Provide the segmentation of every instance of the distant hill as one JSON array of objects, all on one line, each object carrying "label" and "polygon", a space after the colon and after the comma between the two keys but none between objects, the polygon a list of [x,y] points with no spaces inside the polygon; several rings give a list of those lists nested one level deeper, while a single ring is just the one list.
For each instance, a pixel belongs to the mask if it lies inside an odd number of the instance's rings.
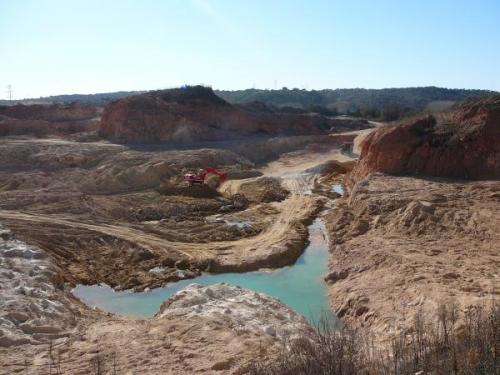
[{"label": "distant hill", "polygon": [[78,94],[60,95],[36,98],[32,98],[12,101],[0,100],[0,105],[23,104],[68,104],[74,102],[85,104],[99,105],[105,105],[110,102],[118,99],[146,92],[147,91],[120,91],[118,92],[87,94]]},{"label": "distant hill", "polygon": [[492,95],[495,92],[484,90],[450,89],[434,87],[416,87],[414,88],[360,89],[343,89],[307,90],[283,88],[279,90],[266,90],[252,89],[233,91],[216,91],[216,94],[231,103],[263,102],[268,105],[297,108],[319,112],[323,111],[335,114],[346,114],[384,120],[395,120],[403,115],[427,109],[431,111],[442,110],[450,107],[456,102],[472,97]]},{"label": "distant hill", "polygon": [[[487,96],[496,93],[492,91],[481,90],[451,89],[432,87],[415,87],[411,88],[361,89],[335,89],[315,90],[293,89],[268,90],[252,89],[229,91],[216,89],[215,94],[232,104],[255,103],[261,102],[269,106],[278,107],[291,113],[300,110],[328,115],[345,114],[373,119],[378,119],[386,121],[395,120],[403,116],[424,110],[431,112],[447,109],[455,103],[471,97]],[[8,104],[21,103],[30,104],[66,103],[77,102],[103,106],[114,100],[147,92],[145,91],[123,91],[110,93],[62,95],[16,101],[0,101],[0,104]]]}]

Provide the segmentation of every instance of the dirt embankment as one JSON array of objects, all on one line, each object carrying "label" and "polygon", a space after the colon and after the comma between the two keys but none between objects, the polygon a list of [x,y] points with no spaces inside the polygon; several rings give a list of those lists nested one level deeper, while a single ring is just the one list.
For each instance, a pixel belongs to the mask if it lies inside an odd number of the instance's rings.
[{"label": "dirt embankment", "polygon": [[[7,139],[0,142],[0,219],[24,240],[39,246],[52,256],[65,272],[64,277],[71,283],[106,283],[118,289],[156,287],[166,282],[194,276],[205,270],[252,270],[260,267],[281,266],[292,263],[300,254],[307,238],[306,225],[321,204],[319,200],[308,196],[288,196],[287,191],[301,194],[312,186],[314,174],[301,175],[300,171],[315,165],[316,161],[338,156],[338,150],[321,145],[293,154],[273,170],[258,170],[252,162],[234,151],[214,148],[175,150],[158,147],[129,147],[101,142],[77,142],[49,139],[38,140]],[[262,184],[254,181],[258,176],[232,181],[236,190],[224,195],[206,188],[191,188],[182,182],[182,173],[205,166],[214,166],[240,178],[270,173],[275,178],[287,173],[284,179],[264,179]],[[245,214],[241,216],[251,225],[239,226],[230,224],[243,209]],[[289,138],[286,143],[293,150],[304,141]],[[148,272],[156,266],[165,270],[160,273]],[[218,214],[216,221],[206,219]],[[243,194],[238,190],[243,183]]]},{"label": "dirt embankment", "polygon": [[359,129],[369,127],[368,123],[360,121],[341,121],[314,113],[298,114],[285,113],[262,104],[255,106],[244,106],[232,105],[215,95],[210,88],[196,86],[151,92],[117,100],[106,107],[103,114],[99,134],[104,138],[125,143],[151,143],[174,142],[178,144],[190,144],[198,142],[238,139],[246,139],[250,137],[293,136],[298,135],[327,134],[331,132]]},{"label": "dirt embankment", "polygon": [[479,99],[473,99],[438,117],[427,117],[407,120],[389,127],[383,127],[371,133],[362,141],[360,162],[350,177],[350,185],[374,172],[469,179],[500,179],[500,114],[500,95]]},{"label": "dirt embankment", "polygon": [[232,149],[236,152],[257,164],[263,164],[278,159],[281,155],[295,151],[305,150],[314,155],[321,154],[345,143],[352,142],[356,137],[355,132],[347,134],[332,134],[326,135],[304,136],[286,137],[272,138],[260,141],[242,143]]},{"label": "dirt embankment", "polygon": [[[279,267],[293,263],[301,254],[307,241],[307,227],[325,200],[317,195],[307,195],[319,175],[315,166],[335,157],[342,157],[338,148],[310,147],[307,151],[290,153],[258,170],[244,157],[232,151],[215,149],[181,150],[141,150],[103,143],[79,143],[57,140],[4,140],[0,147],[0,172],[7,180],[0,191],[0,221],[12,229],[18,237],[40,247],[39,251],[56,269],[58,292],[48,295],[49,305],[61,296],[66,298],[72,285],[79,283],[93,284],[103,282],[119,289],[157,287],[167,282],[194,276],[204,269],[217,272],[254,270],[263,267]],[[77,374],[88,373],[98,363],[108,369],[131,370],[181,374],[196,371],[228,373],[241,373],[254,357],[272,355],[279,350],[282,331],[303,321],[281,305],[257,294],[242,291],[225,298],[222,294],[221,315],[215,307],[218,291],[202,292],[211,314],[176,317],[178,308],[193,308],[181,305],[173,312],[163,311],[162,316],[149,320],[126,319],[90,311],[75,301],[71,306],[82,313],[82,317],[73,322],[74,312],[58,309],[53,318],[65,323],[58,332],[50,319],[37,321],[23,327],[39,327],[55,337],[40,337],[42,344],[26,345],[23,331],[19,342],[5,341],[7,348],[0,348],[3,369],[36,374],[52,366]],[[212,161],[216,167],[228,166],[248,178],[230,181],[235,189],[234,193],[200,197],[185,193],[189,188],[159,193],[157,185],[178,181],[184,170]],[[25,270],[38,281],[44,281],[39,274],[45,271],[35,263]],[[245,205],[238,206],[236,196],[250,195]],[[13,333],[21,323],[22,315],[15,315]],[[267,182],[262,186],[255,181],[261,173]],[[242,227],[230,225],[230,221],[250,223]],[[253,316],[247,327],[241,317]],[[149,272],[154,268],[160,268],[161,272]]]},{"label": "dirt embankment", "polygon": [[[417,312],[433,315],[440,304],[456,304],[462,311],[470,305],[487,303],[498,298],[500,283],[500,253],[498,229],[500,225],[500,182],[496,180],[471,181],[470,178],[493,179],[498,178],[500,154],[497,141],[500,129],[500,104],[498,96],[469,101],[438,119],[428,117],[378,129],[367,135],[361,146],[360,160],[346,179],[350,193],[327,218],[332,254],[328,278],[331,302],[338,316],[355,325],[368,327],[382,339],[393,338],[395,333],[409,329]],[[445,179],[434,176],[469,178],[467,180]],[[381,174],[377,172],[396,174],[400,177]]]},{"label": "dirt embankment", "polygon": [[33,135],[38,137],[53,136],[66,136],[71,134],[96,131],[99,125],[99,121],[100,109],[94,106],[84,105],[75,103],[68,105],[24,105],[20,104],[12,106],[0,106],[0,136],[25,135]]},{"label": "dirt embankment", "polygon": [[462,309],[474,304],[485,303],[498,296],[500,285],[500,255],[499,250],[500,236],[498,232],[500,225],[500,181],[476,182],[459,182],[424,180],[407,177],[392,177],[380,175],[375,175],[356,185],[349,198],[327,217],[331,243],[331,272],[326,278],[329,284],[331,302],[338,316],[346,321],[369,328],[382,338],[389,338],[394,334],[411,326],[416,312],[421,311],[430,316],[435,313],[438,305],[455,303]]},{"label": "dirt embankment", "polygon": [[178,293],[165,302],[157,316],[146,320],[94,314],[86,319],[80,319],[78,333],[65,337],[54,338],[50,344],[3,347],[0,343],[0,375],[18,373],[33,375],[52,373],[88,374],[96,372],[97,367],[102,374],[118,373],[189,375],[194,373],[213,374],[245,374],[255,358],[266,358],[275,356],[282,346],[282,339],[295,337],[312,329],[304,318],[280,302],[266,295],[226,284],[218,284],[207,287],[193,284]]},{"label": "dirt embankment", "polygon": [[262,177],[251,181],[242,183],[239,188],[238,192],[247,198],[251,202],[270,202],[281,201],[287,198],[290,193],[289,191],[282,187],[281,180],[277,178],[269,177]]},{"label": "dirt embankment", "polygon": [[74,301],[64,289],[58,269],[44,251],[13,239],[8,231],[0,227],[0,253],[1,275],[7,277],[0,291],[2,302],[0,309],[0,374],[31,374],[60,373],[83,374],[96,373],[127,373],[131,371],[151,374],[244,373],[255,357],[264,357],[278,353],[283,337],[293,337],[311,329],[305,319],[280,302],[262,294],[229,285],[219,284],[208,287],[192,285],[175,295],[165,303],[155,318],[146,320],[119,317],[93,311]]}]

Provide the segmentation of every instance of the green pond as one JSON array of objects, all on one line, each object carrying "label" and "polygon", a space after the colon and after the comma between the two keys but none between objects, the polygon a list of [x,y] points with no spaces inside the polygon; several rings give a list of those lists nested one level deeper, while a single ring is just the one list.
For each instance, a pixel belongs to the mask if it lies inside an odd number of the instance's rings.
[{"label": "green pond", "polygon": [[329,308],[326,285],[322,279],[327,271],[328,257],[328,248],[325,232],[324,224],[321,219],[317,219],[309,227],[309,244],[295,264],[280,269],[240,273],[204,274],[193,279],[178,281],[147,292],[115,291],[107,285],[77,285],[73,290],[73,294],[88,306],[95,307],[105,311],[128,316],[145,317],[151,317],[158,311],[160,306],[165,300],[184,287],[192,283],[207,285],[224,282],[267,294],[276,298],[307,318],[311,322],[316,322],[323,317],[332,318],[333,314]]}]

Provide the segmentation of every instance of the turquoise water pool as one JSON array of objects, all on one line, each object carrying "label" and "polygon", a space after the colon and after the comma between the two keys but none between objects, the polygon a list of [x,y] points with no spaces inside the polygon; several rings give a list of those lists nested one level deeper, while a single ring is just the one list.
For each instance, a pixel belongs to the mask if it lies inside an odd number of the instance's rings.
[{"label": "turquoise water pool", "polygon": [[275,270],[240,273],[206,274],[193,279],[179,281],[147,292],[115,291],[107,285],[97,285],[89,286],[79,285],[74,288],[73,294],[90,307],[97,307],[105,311],[123,315],[141,317],[151,317],[158,311],[162,302],[184,287],[192,283],[207,285],[223,282],[264,293],[276,298],[307,318],[310,322],[315,322],[326,315],[331,318],[332,314],[328,304],[327,289],[322,277],[327,273],[328,257],[328,248],[323,221],[317,218],[309,228],[309,237],[310,243],[294,265]]}]

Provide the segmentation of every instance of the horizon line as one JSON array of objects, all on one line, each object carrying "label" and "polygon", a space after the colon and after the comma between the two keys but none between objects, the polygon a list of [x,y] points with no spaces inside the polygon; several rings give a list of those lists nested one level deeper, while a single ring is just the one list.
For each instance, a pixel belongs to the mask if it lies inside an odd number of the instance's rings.
[{"label": "horizon line", "polygon": [[410,86],[388,87],[378,88],[356,87],[345,87],[313,89],[283,86],[280,88],[262,88],[250,87],[243,89],[221,89],[205,84],[185,84],[187,85],[173,86],[167,86],[162,88],[129,90],[122,89],[113,91],[107,91],[87,93],[54,94],[36,97],[27,97],[9,100],[8,98],[0,99],[0,101],[10,101],[37,100],[63,96],[83,96],[100,95],[120,93],[124,92],[131,93],[141,93],[166,90],[180,88],[184,86],[190,87],[199,86],[210,88],[214,91],[218,91],[233,92],[250,90],[261,91],[282,91],[285,89],[291,91],[305,91],[309,92],[320,91],[351,90],[372,90],[376,91],[406,89],[416,89],[433,88],[449,90],[485,91],[484,92],[500,93],[500,91],[492,89],[481,88],[447,87],[431,85],[429,86]]}]

